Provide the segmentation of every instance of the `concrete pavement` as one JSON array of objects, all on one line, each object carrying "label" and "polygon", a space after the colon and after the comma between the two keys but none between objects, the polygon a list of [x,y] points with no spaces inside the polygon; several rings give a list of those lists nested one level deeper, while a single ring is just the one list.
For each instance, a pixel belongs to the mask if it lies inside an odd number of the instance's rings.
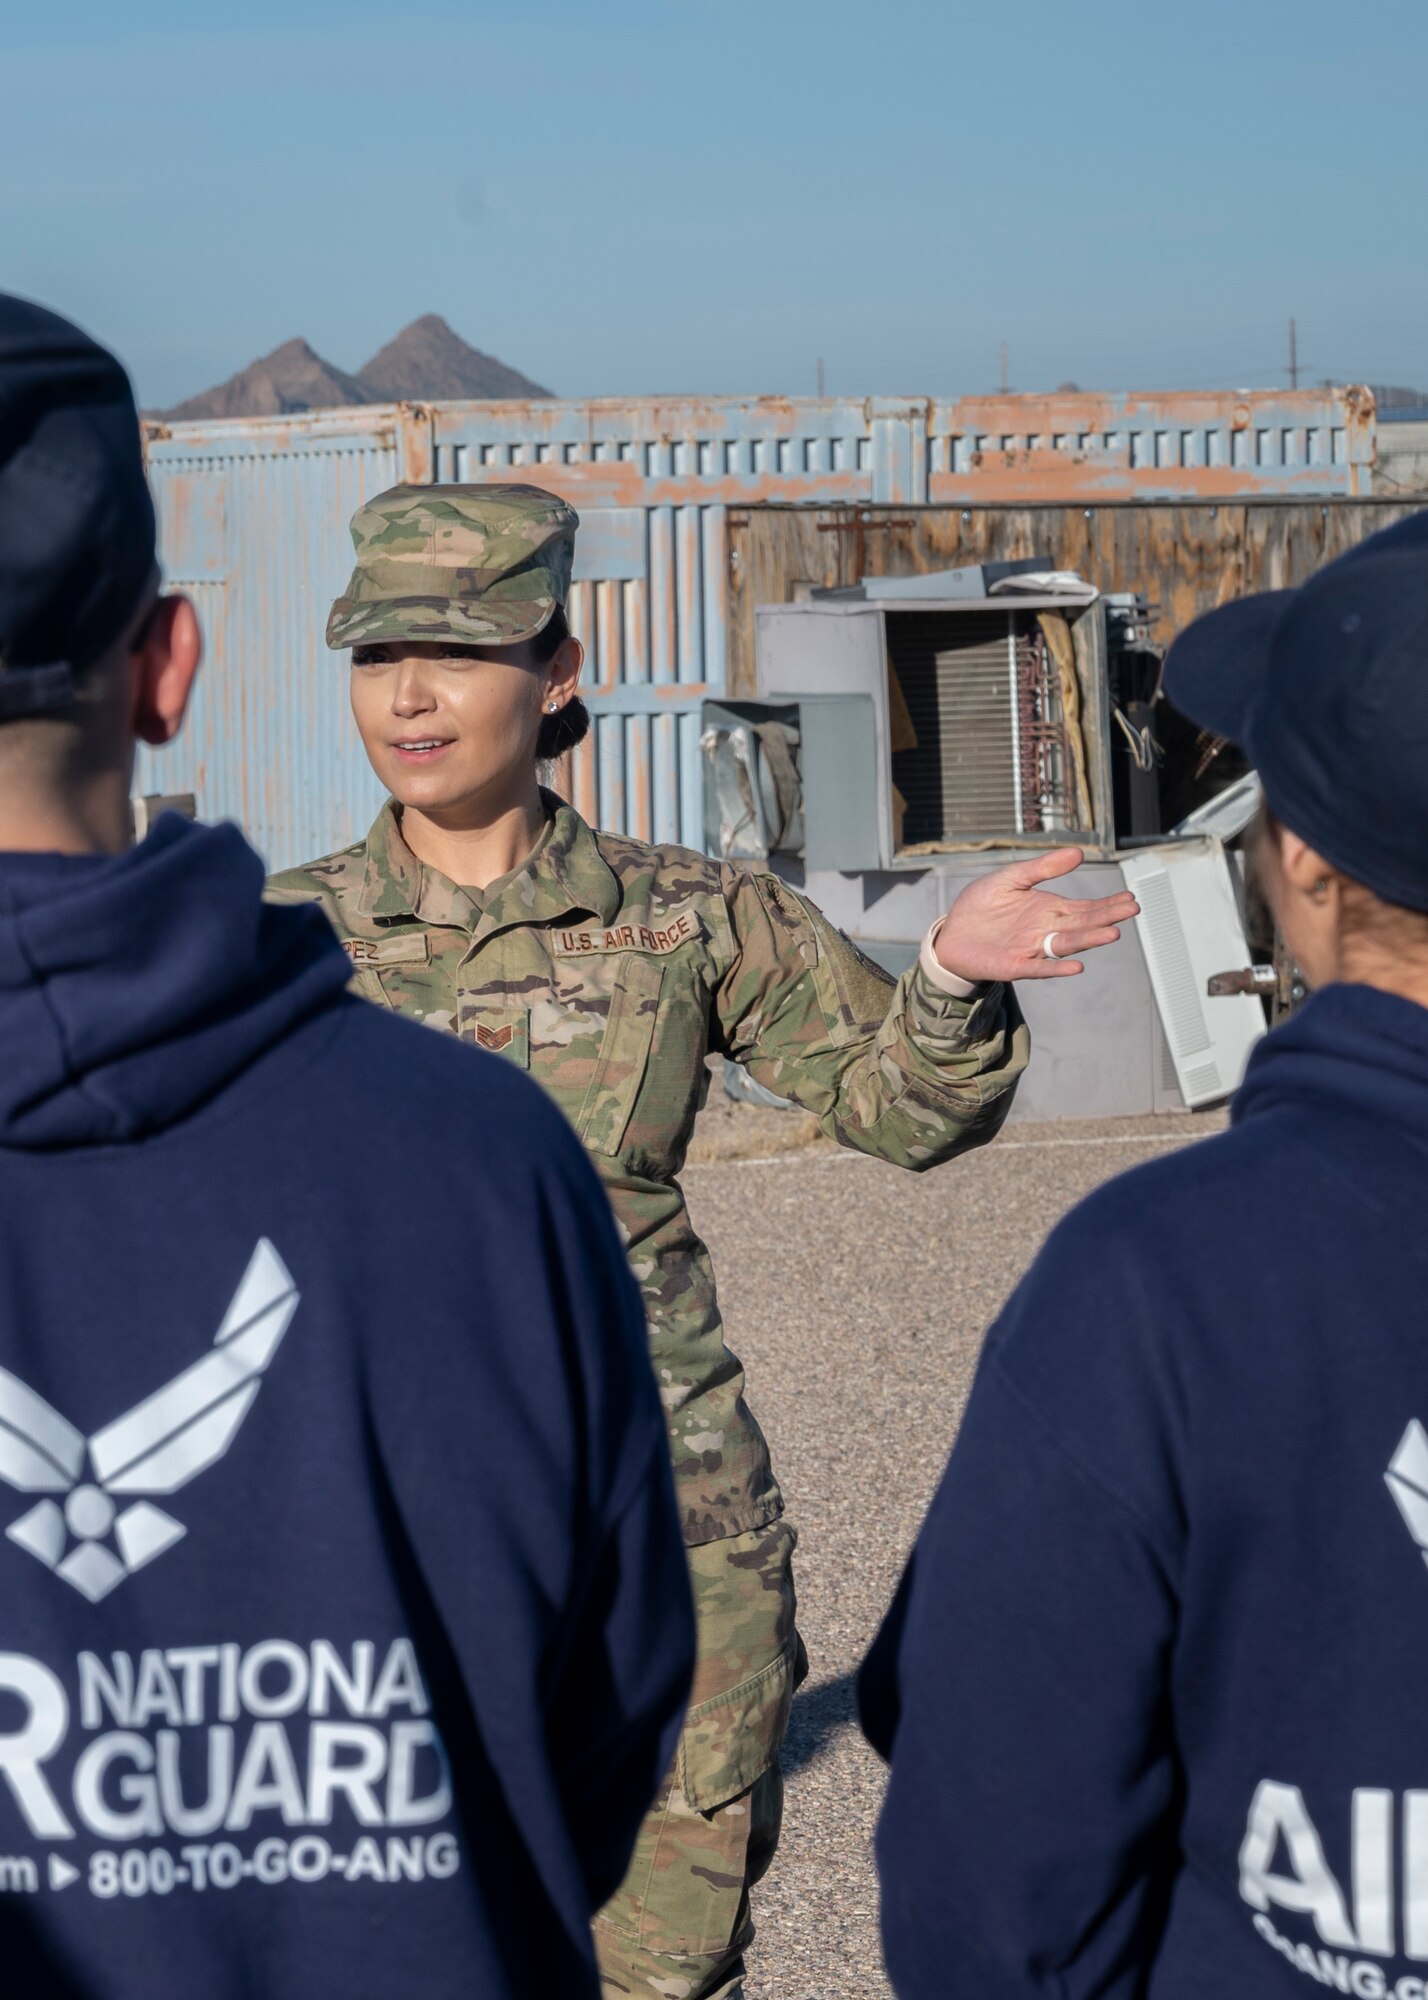
[{"label": "concrete pavement", "polygon": [[799,1528],[800,1621],[812,1660],[811,1675],[795,1704],[787,1750],[788,1804],[783,1846],[754,1903],[759,1935],[750,1961],[749,2000],[885,2000],[870,1844],[882,1790],[881,1768],[853,1723],[852,1676],[886,1606],[955,1434],[984,1330],[1052,1225],[1074,1203],[1111,1175],[1222,1128],[1223,1114],[1012,1128],[990,1147],[922,1178],[823,1145],[778,1152],[791,1113],[726,1111],[714,1102],[715,1145],[703,1144],[684,1177],[693,1217],[713,1251],[730,1341],[748,1368],[750,1403],[768,1433],[790,1516]]}]

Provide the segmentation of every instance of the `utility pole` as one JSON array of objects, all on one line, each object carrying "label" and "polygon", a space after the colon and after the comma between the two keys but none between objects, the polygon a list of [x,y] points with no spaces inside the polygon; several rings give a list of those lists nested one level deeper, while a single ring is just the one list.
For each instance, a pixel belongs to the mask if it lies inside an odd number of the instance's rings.
[{"label": "utility pole", "polygon": [[1289,364],[1288,371],[1291,390],[1296,390],[1298,386],[1299,373],[1297,357],[1297,331],[1295,318],[1291,317],[1289,321]]},{"label": "utility pole", "polygon": [[825,370],[823,357],[821,355],[817,358],[816,371],[817,393],[818,398],[822,399],[825,394]]},{"label": "utility pole", "polygon": [[1009,390],[1008,357],[1008,346],[1004,339],[1000,345],[1000,390],[1002,394],[1007,394]]}]

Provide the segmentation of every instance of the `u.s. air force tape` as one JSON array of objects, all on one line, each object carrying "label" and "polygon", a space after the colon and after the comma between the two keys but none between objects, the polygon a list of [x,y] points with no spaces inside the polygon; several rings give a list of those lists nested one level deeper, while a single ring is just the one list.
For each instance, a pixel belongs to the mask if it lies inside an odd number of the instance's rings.
[{"label": "u.s. air force tape", "polygon": [[656,956],[668,955],[701,935],[701,926],[693,903],[687,903],[662,915],[655,923],[618,922],[610,926],[592,925],[556,928],[547,934],[548,949],[557,958],[571,958],[618,952],[636,952]]}]

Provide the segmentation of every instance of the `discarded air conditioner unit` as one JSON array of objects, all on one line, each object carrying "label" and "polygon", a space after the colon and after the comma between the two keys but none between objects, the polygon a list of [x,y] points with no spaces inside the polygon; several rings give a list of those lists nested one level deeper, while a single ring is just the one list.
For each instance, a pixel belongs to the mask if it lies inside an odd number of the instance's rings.
[{"label": "discarded air conditioner unit", "polygon": [[1253,990],[1209,999],[1208,979],[1249,962],[1240,874],[1219,836],[1234,810],[1160,840],[1149,714],[1157,655],[1147,646],[1145,608],[1128,598],[1105,600],[1080,579],[1022,564],[1001,575],[963,571],[874,584],[756,610],[757,698],[704,704],[706,839],[711,851],[774,866],[894,974],[912,964],[921,937],[970,879],[1025,852],[1077,844],[1088,857],[1066,890],[1092,898],[1129,885],[1144,906],[1133,941],[1088,956],[1080,979],[1019,985],[1038,1054],[1016,1102],[1018,1117],[1083,1117],[1196,1107],[1220,1100],[1237,1085],[1265,1014]]}]

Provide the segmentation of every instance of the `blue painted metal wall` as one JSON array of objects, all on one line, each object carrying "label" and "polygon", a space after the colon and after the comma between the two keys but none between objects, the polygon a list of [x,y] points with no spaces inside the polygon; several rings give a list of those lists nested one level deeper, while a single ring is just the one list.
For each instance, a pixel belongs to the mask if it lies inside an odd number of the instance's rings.
[{"label": "blue painted metal wall", "polygon": [[327,607],[351,568],[346,522],[358,504],[399,478],[398,437],[389,423],[293,428],[289,437],[232,422],[202,426],[202,442],[151,440],[148,465],[160,517],[161,551],[168,583],[193,595],[204,630],[206,657],[185,731],[172,747],[142,752],[138,783],[143,791],[194,792],[203,819],[237,819],[275,868],[321,854],[365,831],[383,798],[357,742],[348,709],[346,656],[328,652],[322,643]]},{"label": "blue painted metal wall", "polygon": [[728,508],[764,504],[951,505],[1366,493],[1374,446],[1373,402],[1355,391],[1300,395],[926,399],[691,398],[407,405],[147,428],[167,576],[197,599],[210,654],[192,719],[178,745],[142,757],[144,791],[195,791],[203,818],[236,817],[275,868],[315,856],[361,836],[381,801],[347,713],[345,661],[321,643],[328,607],[350,570],[347,518],[363,499],[397,480],[531,480],[563,493],[583,517],[570,619],[587,646],[592,738],[572,762],[574,803],[598,824],[645,838],[700,844],[703,808],[698,745],[700,701],[725,686],[728,639]]}]

